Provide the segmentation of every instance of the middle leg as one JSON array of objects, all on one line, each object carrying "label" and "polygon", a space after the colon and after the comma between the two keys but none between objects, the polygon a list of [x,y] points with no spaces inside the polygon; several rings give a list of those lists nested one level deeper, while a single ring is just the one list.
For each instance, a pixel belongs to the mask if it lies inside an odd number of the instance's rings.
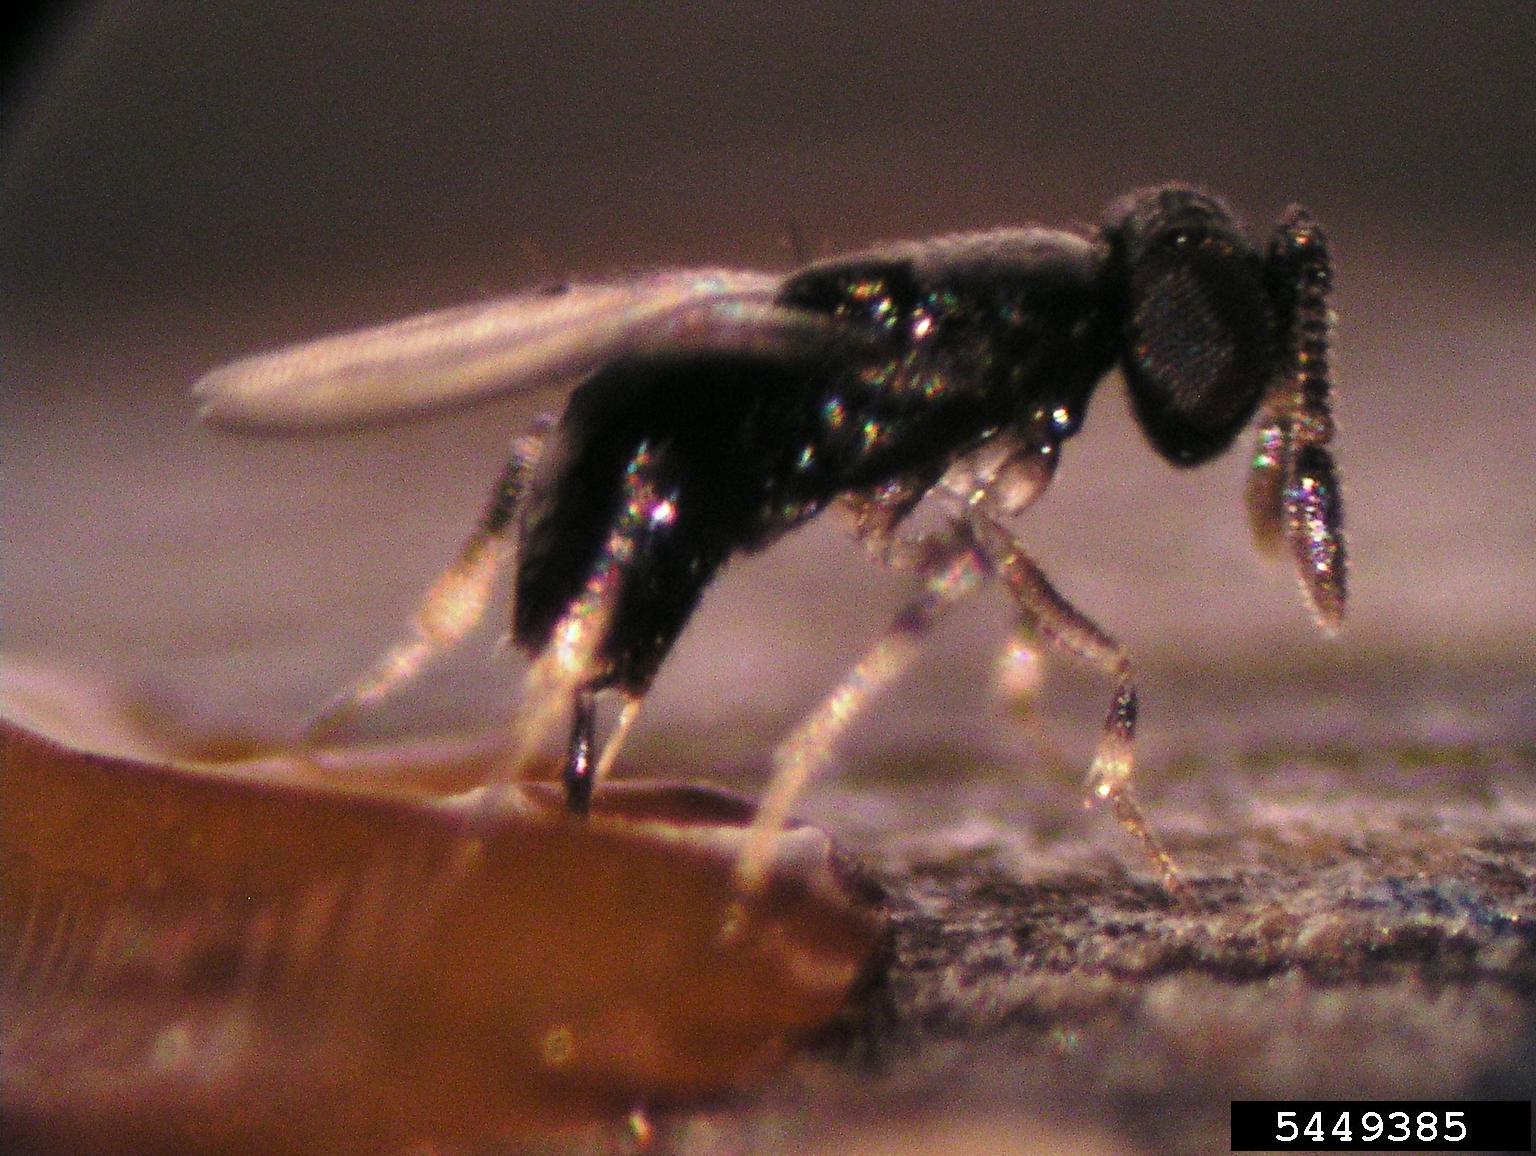
[{"label": "middle leg", "polygon": [[735,884],[740,894],[749,895],[761,888],[772,860],[772,845],[807,781],[830,762],[835,745],[865,705],[909,669],[939,619],[988,577],[987,561],[963,525],[957,525],[952,535],[931,535],[894,542],[871,543],[872,549],[892,564],[910,565],[924,577],[923,589],[902,608],[889,628],[864,655],[845,678],[775,750],[773,774],[735,867]]}]

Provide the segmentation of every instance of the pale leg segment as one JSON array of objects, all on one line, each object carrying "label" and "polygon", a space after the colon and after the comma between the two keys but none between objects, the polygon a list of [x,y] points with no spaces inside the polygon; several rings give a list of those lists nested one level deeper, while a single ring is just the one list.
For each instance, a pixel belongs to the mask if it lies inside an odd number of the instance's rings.
[{"label": "pale leg segment", "polygon": [[639,694],[624,694],[618,717],[595,765],[593,776],[594,787],[607,778],[621,748],[636,720],[643,700]]},{"label": "pale leg segment", "polygon": [[1128,655],[1123,646],[1076,609],[1055,588],[1014,537],[995,520],[977,509],[972,515],[973,531],[993,570],[1003,578],[1020,609],[1032,634],[1053,650],[1077,658],[1113,679],[1115,689],[1113,699],[1087,780],[1090,798],[1106,802],[1123,828],[1140,842],[1162,873],[1170,890],[1182,890],[1176,864],[1148,828],[1132,790],[1137,699]]},{"label": "pale leg segment", "polygon": [[420,673],[427,663],[458,644],[483,618],[496,576],[513,551],[510,537],[531,465],[539,449],[541,434],[532,434],[519,438],[477,526],[455,560],[428,589],[409,622],[407,636],[385,653],[366,673],[319,712],[304,730],[304,743],[314,745]]},{"label": "pale leg segment", "polygon": [[771,864],[773,844],[807,781],[830,762],[836,744],[866,704],[910,668],[932,630],[945,613],[980,585],[988,575],[987,564],[968,535],[962,531],[952,538],[928,537],[898,543],[914,557],[925,578],[923,590],[905,605],[891,625],[839,685],[775,750],[773,775],[735,866],[735,885],[740,894],[749,895],[761,888]]}]

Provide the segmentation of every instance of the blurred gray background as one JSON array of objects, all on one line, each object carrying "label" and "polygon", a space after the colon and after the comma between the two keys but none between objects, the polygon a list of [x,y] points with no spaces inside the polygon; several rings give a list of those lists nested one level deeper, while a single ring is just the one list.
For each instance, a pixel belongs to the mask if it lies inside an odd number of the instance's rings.
[{"label": "blurred gray background", "polygon": [[[1290,575],[1253,557],[1240,504],[1244,452],[1193,474],[1165,468],[1129,423],[1118,379],[1106,383],[1052,490],[1020,527],[1058,585],[1138,656],[1152,763],[1200,744],[1395,738],[1437,743],[1528,738],[1536,727],[1532,448],[1536,440],[1536,8],[1529,4],[730,4],[399,3],[311,5],[259,2],[82,5],[47,29],[9,89],[0,171],[4,647],[97,672],[204,724],[280,733],[377,652],[473,522],[510,437],[531,415],[511,401],[416,426],[324,440],[241,441],[196,428],[185,388],[205,368],[256,349],[502,292],[562,274],[699,263],[775,267],[884,239],[1012,223],[1089,221],[1127,188],[1178,178],[1224,193],[1260,233],[1292,199],[1306,202],[1331,231],[1338,268],[1336,363],[1353,587],[1347,632],[1327,642],[1308,623]],[[774,736],[824,692],[899,604],[907,583],[869,567],[834,527],[817,525],[719,581],[659,682],[634,750],[696,734],[706,765],[762,765]],[[928,661],[852,741],[850,752],[900,748],[915,734],[1023,751],[983,691],[1009,612],[995,592],[945,626]],[[503,716],[516,669],[488,632],[409,698],[403,725],[486,725]],[[1053,734],[1085,760],[1108,689],[1057,665],[1047,698]]]}]

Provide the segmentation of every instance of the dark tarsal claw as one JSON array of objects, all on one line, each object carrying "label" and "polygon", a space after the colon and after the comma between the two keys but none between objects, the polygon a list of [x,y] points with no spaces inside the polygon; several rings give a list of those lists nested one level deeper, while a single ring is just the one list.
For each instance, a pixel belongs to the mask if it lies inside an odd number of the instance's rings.
[{"label": "dark tarsal claw", "polygon": [[589,811],[594,782],[594,769],[595,709],[591,692],[579,692],[575,697],[570,740],[563,776],[567,808],[574,815],[586,815]]}]

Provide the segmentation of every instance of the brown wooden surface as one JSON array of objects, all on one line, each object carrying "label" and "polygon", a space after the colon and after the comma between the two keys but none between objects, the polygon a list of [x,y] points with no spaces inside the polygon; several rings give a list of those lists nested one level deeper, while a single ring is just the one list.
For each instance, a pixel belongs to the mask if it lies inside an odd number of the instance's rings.
[{"label": "brown wooden surface", "polygon": [[[6,721],[0,741],[0,830],[5,882],[0,907],[5,1056],[0,1105],[8,1136],[28,1152],[364,1152],[541,1135],[579,1122],[622,1121],[633,1107],[697,1101],[758,1078],[840,1008],[870,951],[876,924],[829,874],[824,836],[805,829],[785,837],[797,857],[743,913],[728,880],[747,806],[728,797],[682,788],[626,786],[605,793],[589,823],[566,816],[556,791],[529,786],[501,800],[426,798],[418,780],[443,774],[423,752],[332,753],[317,767],[286,757],[199,766],[83,752]],[[451,750],[440,762],[474,762]]]}]

